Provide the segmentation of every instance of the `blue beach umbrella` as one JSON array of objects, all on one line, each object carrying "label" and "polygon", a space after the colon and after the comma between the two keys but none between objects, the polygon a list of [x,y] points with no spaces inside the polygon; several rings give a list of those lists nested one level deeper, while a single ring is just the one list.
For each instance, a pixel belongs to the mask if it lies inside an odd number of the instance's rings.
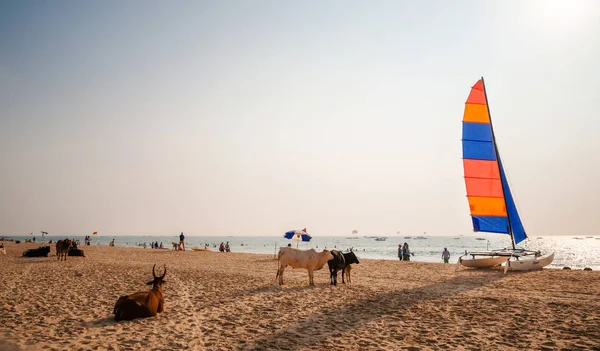
[{"label": "blue beach umbrella", "polygon": [[307,233],[306,232],[306,228],[302,229],[304,230],[295,230],[289,231],[284,234],[285,239],[291,239],[292,241],[301,242],[308,242],[313,238]]}]

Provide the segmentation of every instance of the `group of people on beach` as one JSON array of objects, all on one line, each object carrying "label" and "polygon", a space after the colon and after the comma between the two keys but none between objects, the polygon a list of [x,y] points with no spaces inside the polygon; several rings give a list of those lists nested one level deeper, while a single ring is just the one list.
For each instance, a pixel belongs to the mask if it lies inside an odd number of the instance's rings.
[{"label": "group of people on beach", "polygon": [[[399,260],[404,261],[410,261],[411,251],[410,253],[409,245],[405,242],[403,245],[399,244],[398,247],[398,254]],[[413,256],[415,255],[413,254],[412,254]]]},{"label": "group of people on beach", "polygon": [[[404,261],[410,261],[410,256],[415,254],[410,252],[409,245],[405,242],[403,245],[401,244],[398,245],[398,254],[399,260]],[[450,252],[448,251],[446,247],[444,247],[444,249],[442,253],[442,258],[444,262],[445,263],[449,263],[450,256]]]},{"label": "group of people on beach", "polygon": [[151,248],[154,249],[163,249],[163,245],[161,241],[160,245],[157,241],[155,242],[151,242]]},{"label": "group of people on beach", "polygon": [[84,239],[84,245],[86,246],[90,246],[91,242],[91,236],[87,235],[86,235]]},{"label": "group of people on beach", "polygon": [[225,245],[222,241],[219,247],[219,251],[222,252],[231,252],[229,244],[227,241]]}]

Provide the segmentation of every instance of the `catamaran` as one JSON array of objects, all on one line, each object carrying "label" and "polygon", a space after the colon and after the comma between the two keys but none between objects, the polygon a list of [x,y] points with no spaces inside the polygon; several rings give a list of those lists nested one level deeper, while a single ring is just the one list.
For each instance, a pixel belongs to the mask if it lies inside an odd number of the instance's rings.
[{"label": "catamaran", "polygon": [[497,146],[483,76],[472,88],[465,104],[462,126],[462,143],[464,176],[473,229],[476,232],[486,232],[510,235],[512,247],[497,250],[487,251],[467,252],[458,258],[457,269],[462,265],[468,267],[484,268],[504,264],[506,270],[524,270],[539,269],[548,265],[553,261],[554,253],[545,256],[539,251],[533,251],[515,247],[521,242],[528,238],[515,204]]}]

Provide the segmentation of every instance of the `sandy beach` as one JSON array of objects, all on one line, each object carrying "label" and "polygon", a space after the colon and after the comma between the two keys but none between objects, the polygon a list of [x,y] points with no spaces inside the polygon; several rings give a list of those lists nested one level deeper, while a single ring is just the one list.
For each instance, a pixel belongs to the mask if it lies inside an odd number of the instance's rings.
[{"label": "sandy beach", "polygon": [[[600,349],[600,272],[549,270],[502,274],[501,270],[478,271],[463,269],[457,273],[454,264],[446,264],[366,260],[353,267],[351,284],[330,286],[327,267],[315,273],[315,287],[308,286],[307,270],[286,269],[284,287],[277,286],[275,279],[277,264],[272,255],[161,250],[84,246],[86,257],[69,257],[67,262],[56,261],[54,246],[48,258],[23,258],[22,251],[41,245],[4,242],[8,254],[0,256],[0,350],[178,350],[182,349],[199,350],[311,350],[334,349],[369,350],[464,349],[468,350],[523,349],[549,350]],[[152,265],[161,266],[166,263],[168,271],[164,288],[165,312],[153,318],[114,322],[112,310],[118,296],[148,289],[145,283],[152,279]]]}]

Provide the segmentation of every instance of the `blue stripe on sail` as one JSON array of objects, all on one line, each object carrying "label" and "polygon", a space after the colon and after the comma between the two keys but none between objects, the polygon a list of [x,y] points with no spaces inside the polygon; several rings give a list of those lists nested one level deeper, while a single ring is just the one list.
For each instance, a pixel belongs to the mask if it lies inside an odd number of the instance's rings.
[{"label": "blue stripe on sail", "polygon": [[479,141],[483,141],[492,142],[492,135],[491,128],[489,123],[483,123],[463,122],[463,134],[462,140]]},{"label": "blue stripe on sail", "polygon": [[489,160],[496,160],[496,155],[493,144],[492,142],[473,141],[467,140],[462,140],[463,152],[463,159]]},{"label": "blue stripe on sail", "polygon": [[527,238],[527,235],[524,228],[517,210],[516,205],[512,196],[504,170],[501,162],[499,162],[499,167],[501,180],[503,185],[506,205],[507,212],[510,219],[510,223],[512,230],[514,241],[516,245]]},{"label": "blue stripe on sail", "polygon": [[473,227],[475,232],[488,232],[505,234],[509,234],[508,222],[508,218],[504,216],[472,216]]}]

